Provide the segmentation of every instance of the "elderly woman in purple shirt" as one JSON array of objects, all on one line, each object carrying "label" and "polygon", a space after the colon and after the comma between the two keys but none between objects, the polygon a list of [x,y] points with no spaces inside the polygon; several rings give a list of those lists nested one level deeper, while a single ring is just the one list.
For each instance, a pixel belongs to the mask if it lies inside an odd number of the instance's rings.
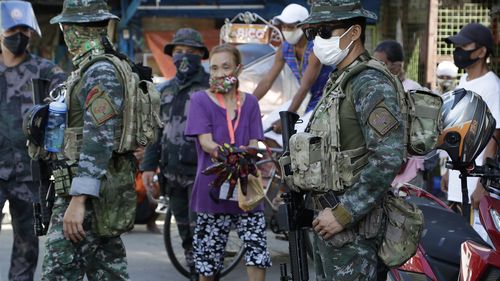
[{"label": "elderly woman in purple shirt", "polygon": [[257,99],[252,95],[238,92],[238,76],[242,68],[240,52],[233,46],[226,44],[214,47],[210,55],[210,89],[193,94],[191,99],[185,135],[197,137],[196,143],[198,158],[197,172],[191,199],[191,209],[198,214],[197,222],[193,244],[196,270],[200,273],[200,281],[217,280],[218,273],[222,268],[225,249],[231,224],[236,225],[237,232],[246,249],[246,261],[248,280],[253,281],[265,281],[265,269],[271,266],[270,254],[267,250],[267,241],[265,231],[265,221],[262,204],[247,213],[241,210],[235,197],[227,201],[228,184],[224,183],[220,189],[219,200],[212,199],[210,195],[210,184],[216,176],[202,174],[203,170],[212,164],[211,158],[218,150],[221,145],[227,143],[237,147],[244,146],[256,146],[258,141],[263,139],[263,132],[260,112]]}]

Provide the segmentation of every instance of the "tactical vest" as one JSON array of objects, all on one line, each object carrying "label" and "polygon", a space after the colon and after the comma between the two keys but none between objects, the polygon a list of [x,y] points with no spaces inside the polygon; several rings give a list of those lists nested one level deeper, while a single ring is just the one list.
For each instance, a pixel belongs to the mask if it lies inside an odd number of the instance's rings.
[{"label": "tactical vest", "polygon": [[[160,103],[160,95],[151,81],[140,80],[138,75],[132,71],[130,64],[126,61],[122,60],[115,56],[107,54],[101,54],[88,57],[66,82],[66,92],[71,93],[78,92],[82,87],[84,82],[81,77],[89,67],[99,61],[105,61],[109,62],[114,66],[118,73],[118,78],[123,86],[124,92],[124,97],[123,110],[121,115],[122,121],[122,126],[116,128],[114,151],[120,153],[132,151],[140,147],[144,147],[156,140],[158,129],[162,125],[159,117]],[[69,118],[69,123],[65,131],[64,144],[64,155],[71,160],[78,160],[82,143],[83,123],[83,112],[70,109],[73,108],[79,108],[79,102],[74,94],[65,100],[68,105],[68,113],[73,113]]]},{"label": "tactical vest", "polygon": [[[324,90],[324,95],[315,110],[304,133],[295,134],[290,139],[290,153],[293,175],[293,188],[299,190],[321,192],[332,190],[340,193],[358,181],[363,168],[368,162],[370,155],[358,123],[348,124],[349,120],[358,120],[351,96],[346,96],[345,88],[350,79],[365,70],[371,68],[379,71],[389,78],[396,91],[403,119],[402,125],[405,131],[403,142],[410,154],[424,155],[437,146],[437,137],[441,129],[441,111],[442,101],[440,97],[429,91],[417,91],[406,93],[399,79],[391,73],[381,62],[363,55],[358,60],[352,63],[335,81],[329,80]],[[350,141],[341,144],[340,127],[349,129],[344,131],[342,139]]]},{"label": "tactical vest", "polygon": [[[187,123],[187,114],[189,105],[189,101],[193,93],[208,88],[208,75],[201,68],[199,73],[187,83],[183,85],[179,85],[177,81],[173,80],[168,83],[161,91],[162,96],[161,117],[164,123],[163,133],[161,141],[162,149],[161,168],[164,174],[178,174],[188,176],[193,176],[196,174],[197,160],[197,155],[195,143],[196,137],[184,136],[184,130]],[[174,138],[172,136],[181,136],[181,138]]]}]

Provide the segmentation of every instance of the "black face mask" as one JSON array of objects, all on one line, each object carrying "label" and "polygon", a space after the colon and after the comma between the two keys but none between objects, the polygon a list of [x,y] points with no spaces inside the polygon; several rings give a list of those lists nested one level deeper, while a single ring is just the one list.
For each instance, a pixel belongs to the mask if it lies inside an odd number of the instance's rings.
[{"label": "black face mask", "polygon": [[189,81],[198,71],[201,66],[201,58],[199,55],[189,54],[174,54],[173,61],[177,69],[176,78],[183,84]]},{"label": "black face mask", "polygon": [[3,45],[10,51],[15,55],[18,56],[24,53],[29,42],[29,37],[20,32],[19,32],[10,36],[4,37],[3,41]]},{"label": "black face mask", "polygon": [[473,59],[470,58],[471,54],[475,51],[479,49],[480,48],[477,48],[473,50],[464,50],[461,48],[455,48],[453,55],[455,65],[460,69],[464,69],[475,63],[475,62],[479,60],[479,58]]}]

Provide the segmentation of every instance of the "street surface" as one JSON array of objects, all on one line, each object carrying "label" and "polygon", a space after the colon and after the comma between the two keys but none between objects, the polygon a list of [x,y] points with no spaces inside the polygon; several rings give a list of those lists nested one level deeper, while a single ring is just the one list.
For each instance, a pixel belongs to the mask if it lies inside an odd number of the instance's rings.
[{"label": "street surface", "polygon": [[[188,280],[181,276],[171,264],[165,250],[162,235],[154,234],[147,232],[145,225],[136,225],[132,232],[122,235],[126,248],[129,267],[129,272],[132,280],[157,281],[185,281]],[[273,266],[267,271],[266,280],[279,281],[280,274],[279,265],[287,261],[288,249],[288,243],[274,238],[276,235],[269,231],[268,236],[269,246],[272,257]],[[0,233],[0,281],[7,281],[8,270],[10,259],[13,234],[11,225],[7,223],[2,225],[2,229]],[[242,281],[247,280],[243,261],[226,277],[222,280],[237,280]],[[40,280],[40,272],[41,262],[43,255],[43,246],[44,238],[42,237],[40,241],[40,252],[39,265],[36,272],[35,280]],[[162,221],[158,221],[160,229],[163,229]],[[310,280],[314,280],[312,272],[310,272]],[[309,270],[312,271],[312,264],[310,264]]]}]

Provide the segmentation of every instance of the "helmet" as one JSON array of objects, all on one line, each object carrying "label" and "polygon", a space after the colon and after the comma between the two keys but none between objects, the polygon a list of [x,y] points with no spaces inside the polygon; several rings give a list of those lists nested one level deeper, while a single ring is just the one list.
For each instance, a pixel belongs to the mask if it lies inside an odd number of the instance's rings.
[{"label": "helmet", "polygon": [[23,120],[22,128],[25,135],[28,140],[32,143],[38,146],[43,146],[44,133],[48,118],[48,114],[49,104],[38,104],[34,106],[24,115]]},{"label": "helmet", "polygon": [[311,4],[311,12],[308,18],[299,24],[299,26],[305,24],[314,24],[323,22],[347,20],[348,19],[358,17],[364,17],[370,19],[377,20],[377,15],[374,13],[363,8],[360,0],[313,0]]},{"label": "helmet", "polygon": [[481,153],[488,143],[496,127],[496,122],[486,104],[478,94],[464,89],[459,89],[449,92],[443,95],[443,112],[442,117],[444,129],[439,136],[438,141],[438,148],[445,150],[449,155],[452,161],[454,168],[466,167],[473,163],[477,156]]},{"label": "helmet", "polygon": [[17,26],[25,26],[32,29],[34,31],[41,37],[41,32],[36,18],[32,7],[30,2],[22,1],[0,1],[0,30],[3,34],[4,31]]},{"label": "helmet", "polygon": [[201,59],[206,59],[210,56],[207,48],[204,44],[202,36],[199,32],[193,29],[189,28],[182,28],[177,30],[173,38],[172,42],[165,45],[164,49],[164,53],[168,55],[172,56],[173,48],[177,45],[181,45],[193,47],[202,49],[204,53]]},{"label": "helmet", "polygon": [[106,1],[98,0],[64,0],[62,13],[52,18],[50,21],[51,24],[60,23],[77,23],[98,22],[113,19],[118,20],[120,18],[109,12],[109,10]]}]

